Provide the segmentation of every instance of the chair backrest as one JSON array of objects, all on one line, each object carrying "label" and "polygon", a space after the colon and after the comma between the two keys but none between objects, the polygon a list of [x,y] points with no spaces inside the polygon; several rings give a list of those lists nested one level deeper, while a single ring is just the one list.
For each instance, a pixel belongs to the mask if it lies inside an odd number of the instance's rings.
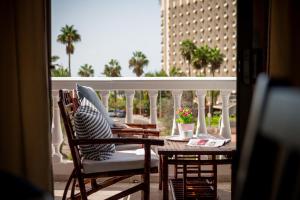
[{"label": "chair backrest", "polygon": [[300,90],[287,87],[274,86],[265,78],[259,79],[257,85],[252,106],[247,130],[241,155],[237,176],[235,199],[262,199],[266,200],[271,199],[300,199],[300,120],[299,116],[300,112]]},{"label": "chair backrest", "polygon": [[60,90],[59,93],[59,99],[58,103],[63,121],[69,145],[72,156],[75,169],[80,169],[82,168],[81,161],[81,156],[78,145],[74,145],[73,139],[76,139],[76,134],[74,124],[74,115],[76,111],[79,106],[79,101],[76,94],[75,90]]}]

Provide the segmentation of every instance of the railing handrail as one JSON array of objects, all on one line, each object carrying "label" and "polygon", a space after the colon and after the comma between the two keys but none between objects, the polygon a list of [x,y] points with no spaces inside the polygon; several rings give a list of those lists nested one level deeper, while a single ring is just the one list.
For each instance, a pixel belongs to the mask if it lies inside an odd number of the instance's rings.
[{"label": "railing handrail", "polygon": [[74,89],[76,83],[92,87],[96,90],[197,90],[201,89],[212,90],[236,90],[236,77],[52,77],[52,90],[58,90],[62,88],[67,89]]}]

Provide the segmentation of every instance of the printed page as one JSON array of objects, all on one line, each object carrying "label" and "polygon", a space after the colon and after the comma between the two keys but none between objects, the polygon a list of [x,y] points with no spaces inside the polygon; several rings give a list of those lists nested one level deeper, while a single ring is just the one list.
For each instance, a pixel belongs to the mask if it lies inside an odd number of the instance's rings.
[{"label": "printed page", "polygon": [[222,146],[227,143],[231,141],[222,137],[216,137],[212,135],[208,134],[201,134],[199,137],[194,139],[195,138],[190,139],[187,145],[192,146],[210,147],[218,147]]}]

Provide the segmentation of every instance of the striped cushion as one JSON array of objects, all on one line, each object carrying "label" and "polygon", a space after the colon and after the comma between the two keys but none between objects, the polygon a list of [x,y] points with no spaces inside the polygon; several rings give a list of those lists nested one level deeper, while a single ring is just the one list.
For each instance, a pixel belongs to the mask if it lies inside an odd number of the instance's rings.
[{"label": "striped cushion", "polygon": [[[75,129],[77,137],[80,139],[93,139],[110,138],[112,137],[112,133],[109,125],[100,112],[96,109],[94,105],[84,98],[76,112],[74,116]],[[96,160],[105,160],[110,158],[115,151],[115,144],[92,144],[90,145],[80,145],[80,149],[82,154],[85,159]]]}]

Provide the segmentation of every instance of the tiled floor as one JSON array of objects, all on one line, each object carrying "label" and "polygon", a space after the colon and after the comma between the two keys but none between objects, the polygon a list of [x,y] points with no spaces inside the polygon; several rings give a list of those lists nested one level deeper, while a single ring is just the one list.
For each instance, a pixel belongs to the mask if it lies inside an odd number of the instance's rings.
[{"label": "tiled floor", "polygon": [[[107,189],[98,192],[90,196],[89,195],[89,199],[94,200],[102,200],[125,189],[134,184],[132,183],[119,183],[114,186],[106,188]],[[230,182],[220,182],[222,183],[218,183],[218,195],[220,200],[231,200]],[[150,196],[151,194],[151,199],[155,200],[159,200],[162,199],[162,191],[158,190],[158,184],[156,183],[151,183],[151,191]],[[65,186],[65,182],[55,182],[55,200],[58,200],[62,198],[64,186]],[[122,199],[124,200],[140,200],[140,192],[137,192],[125,198]],[[171,200],[171,195],[170,198]]]}]

